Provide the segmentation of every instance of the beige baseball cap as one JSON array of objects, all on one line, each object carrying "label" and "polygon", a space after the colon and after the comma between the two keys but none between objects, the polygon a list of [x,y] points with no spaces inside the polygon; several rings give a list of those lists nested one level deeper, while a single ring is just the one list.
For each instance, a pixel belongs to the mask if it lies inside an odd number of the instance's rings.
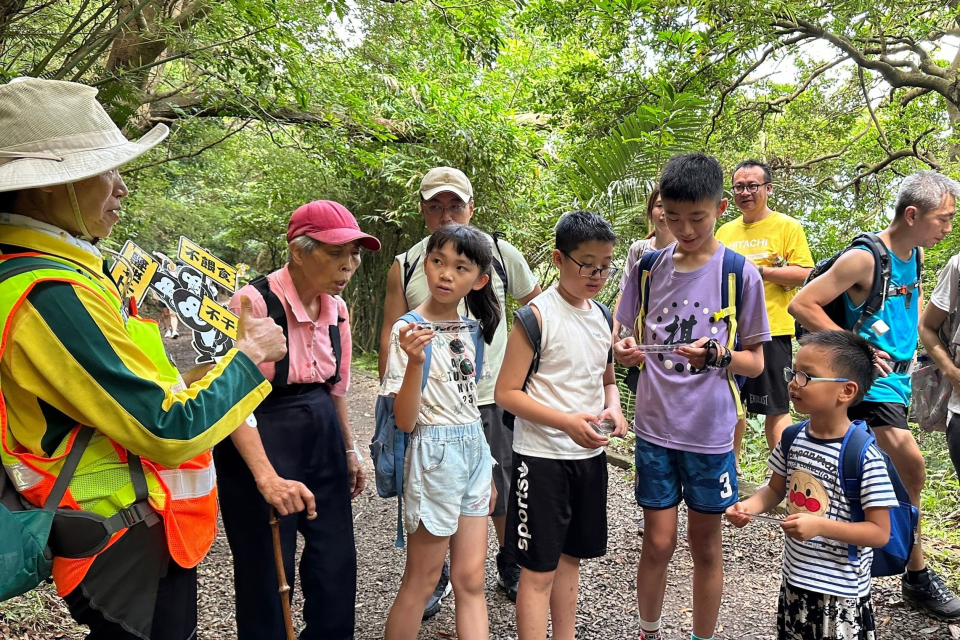
[{"label": "beige baseball cap", "polygon": [[469,202],[473,197],[473,190],[470,181],[462,171],[449,167],[438,167],[428,171],[422,180],[420,187],[420,195],[423,200],[429,200],[439,193],[446,192],[451,192],[458,196],[463,202]]}]

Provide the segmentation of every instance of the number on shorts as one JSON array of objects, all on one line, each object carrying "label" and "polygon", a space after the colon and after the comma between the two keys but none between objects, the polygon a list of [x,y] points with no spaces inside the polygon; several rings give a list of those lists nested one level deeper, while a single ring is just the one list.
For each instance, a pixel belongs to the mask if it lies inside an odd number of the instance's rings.
[{"label": "number on shorts", "polygon": [[729,472],[724,472],[719,478],[719,482],[722,486],[720,496],[725,499],[730,497],[733,493],[732,487],[730,481]]}]

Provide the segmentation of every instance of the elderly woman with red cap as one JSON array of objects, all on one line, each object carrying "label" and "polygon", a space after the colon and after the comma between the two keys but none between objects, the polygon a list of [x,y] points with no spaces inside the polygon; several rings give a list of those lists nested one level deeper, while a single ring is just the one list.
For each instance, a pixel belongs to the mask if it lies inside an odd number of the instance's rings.
[{"label": "elderly woman with red cap", "polygon": [[285,330],[289,355],[276,363],[264,363],[260,369],[274,389],[255,413],[257,427],[242,427],[215,449],[222,516],[234,560],[238,640],[279,640],[285,637],[281,603],[275,581],[269,513],[271,506],[280,514],[280,532],[286,576],[292,585],[298,530],[306,539],[300,566],[306,627],[299,638],[334,640],[353,638],[356,585],[356,559],[351,502],[364,488],[364,473],[348,420],[346,400],[350,372],[351,338],[346,304],[340,296],[361,262],[361,248],[379,251],[379,240],[361,231],[353,215],[339,203],[318,200],[297,208],[288,225],[289,261],[283,268],[260,278],[238,291],[230,305],[237,310],[244,295],[253,302],[253,317],[271,317]]}]

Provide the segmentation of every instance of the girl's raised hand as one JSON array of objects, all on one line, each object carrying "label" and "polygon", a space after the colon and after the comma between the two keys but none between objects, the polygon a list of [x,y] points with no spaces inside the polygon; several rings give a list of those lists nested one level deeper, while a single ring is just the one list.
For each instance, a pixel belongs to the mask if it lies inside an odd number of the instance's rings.
[{"label": "girl's raised hand", "polygon": [[434,329],[418,329],[416,323],[412,322],[405,327],[401,327],[399,331],[399,343],[401,348],[407,355],[410,362],[421,364],[425,361],[425,355],[424,350],[427,344],[431,342],[435,334]]}]

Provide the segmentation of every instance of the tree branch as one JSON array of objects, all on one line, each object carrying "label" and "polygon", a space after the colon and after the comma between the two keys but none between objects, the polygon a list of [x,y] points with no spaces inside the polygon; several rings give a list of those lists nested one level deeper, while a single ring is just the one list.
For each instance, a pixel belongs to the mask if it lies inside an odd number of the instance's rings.
[{"label": "tree branch", "polygon": [[868,126],[847,143],[837,152],[811,159],[799,164],[791,165],[782,168],[792,170],[804,170],[812,168],[816,164],[841,157],[848,151],[853,144],[861,139],[870,131],[871,127]]},{"label": "tree branch", "polygon": [[960,86],[944,77],[928,73],[918,72],[906,72],[895,66],[881,60],[871,59],[847,37],[832,33],[811,22],[780,13],[772,22],[774,26],[778,26],[795,32],[827,41],[848,55],[859,66],[880,73],[888,84],[896,88],[902,87],[927,88],[940,94],[954,104],[960,105]]},{"label": "tree branch", "polygon": [[891,153],[889,141],[878,119],[869,97],[868,91],[866,87],[863,68],[858,66],[857,70],[858,78],[866,106],[873,122],[878,132],[880,145],[887,154]]},{"label": "tree branch", "polygon": [[[919,151],[918,146],[922,139],[934,131],[934,129],[928,129],[913,142],[912,146],[895,151],[882,160],[872,165],[867,166],[861,165],[864,169],[855,177],[840,187],[827,187],[836,192],[841,192],[857,184],[866,177],[879,173],[897,161],[904,158],[913,157],[936,169],[939,165],[926,154]],[[814,186],[822,186],[833,181],[833,177],[825,177]]]},{"label": "tree branch", "polygon": [[165,158],[164,159],[148,163],[131,168],[122,170],[120,174],[124,175],[134,173],[143,169],[182,159],[195,157],[207,150],[223,142],[234,135],[238,133],[254,121],[251,117],[238,127],[227,132],[228,133],[212,143],[208,144],[193,152]]},{"label": "tree branch", "polygon": [[772,53],[788,46],[799,43],[810,38],[810,36],[802,35],[798,35],[777,43],[772,44],[765,49],[761,54],[758,59],[745,70],[726,88],[721,93],[720,100],[717,109],[712,118],[710,129],[706,136],[704,144],[709,145],[710,139],[715,131],[718,119],[722,114],[726,100],[730,93],[737,89],[746,78],[754,71],[761,66]]}]

